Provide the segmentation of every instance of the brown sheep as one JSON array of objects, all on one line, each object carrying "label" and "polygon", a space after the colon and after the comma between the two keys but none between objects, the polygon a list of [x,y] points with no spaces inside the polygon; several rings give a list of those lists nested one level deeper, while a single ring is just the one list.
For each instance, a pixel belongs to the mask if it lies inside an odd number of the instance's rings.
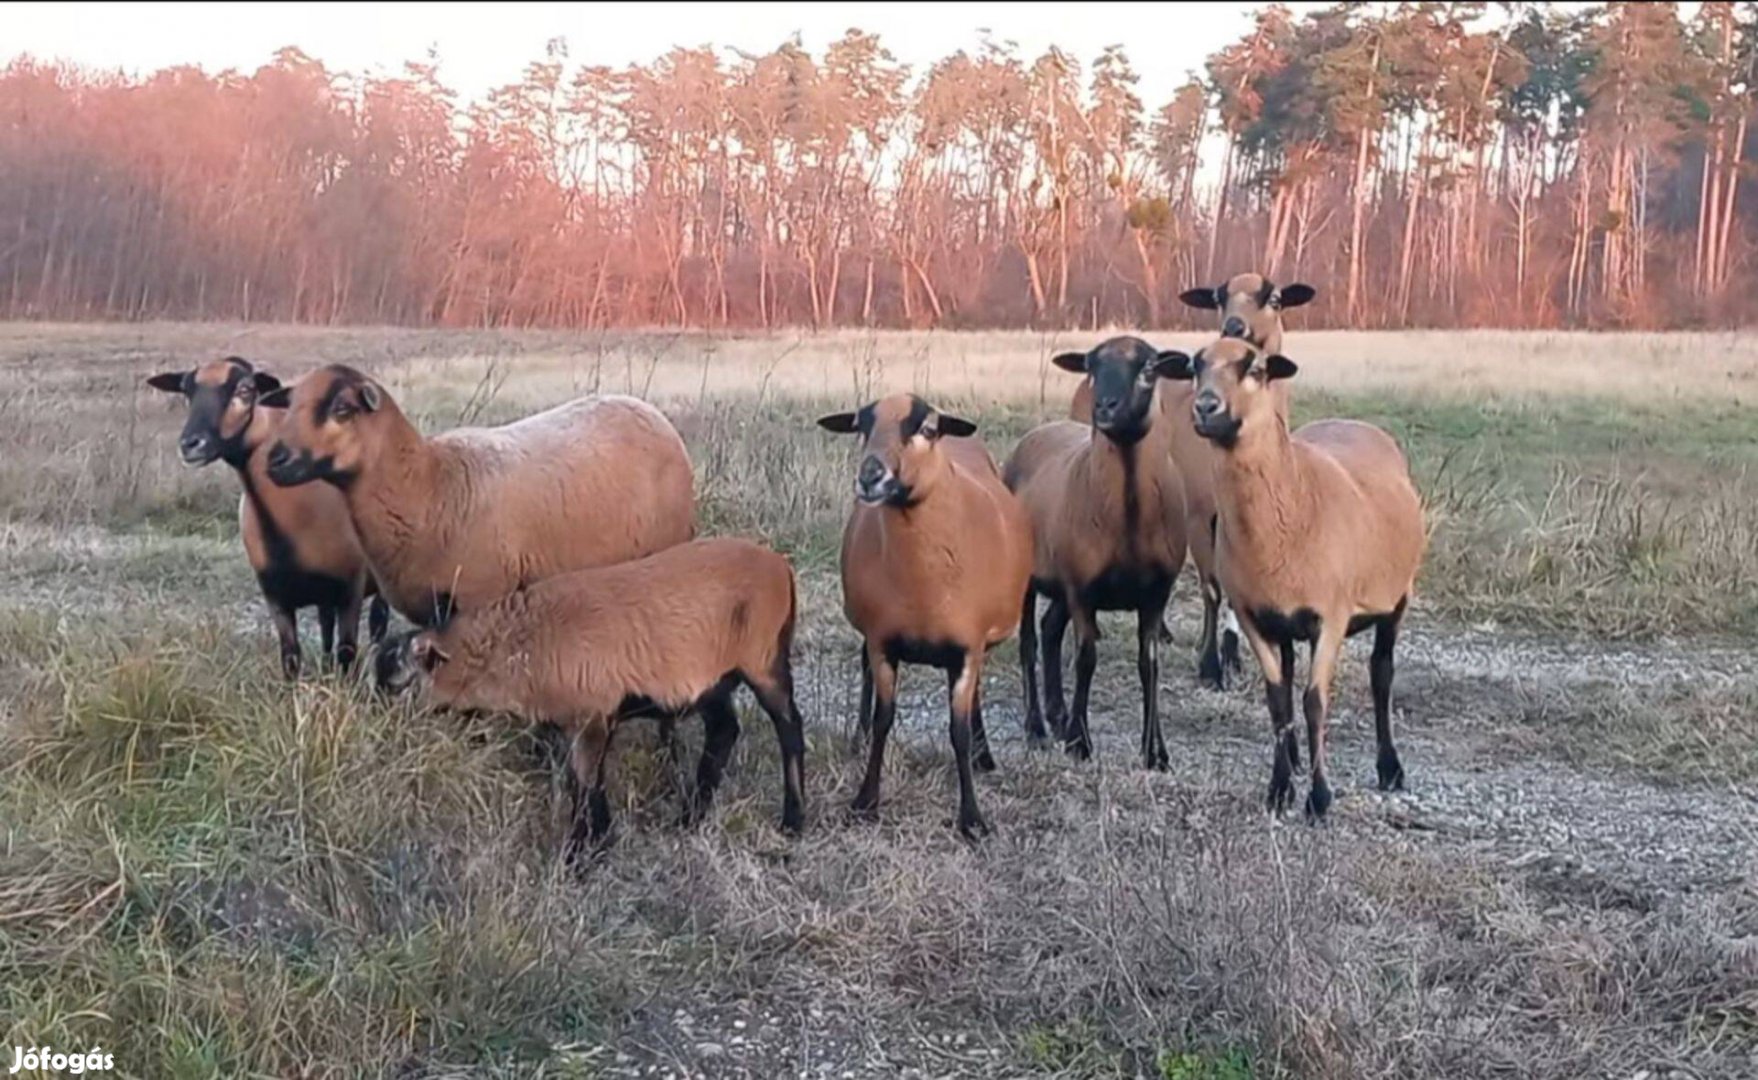
[{"label": "brown sheep", "polygon": [[[1044,622],[1044,691],[1052,727],[1072,754],[1084,760],[1092,755],[1086,715],[1098,639],[1097,611],[1132,610],[1138,615],[1138,666],[1143,698],[1142,758],[1148,768],[1165,769],[1170,764],[1160,725],[1157,693],[1160,629],[1172,588],[1186,555],[1184,499],[1180,479],[1168,448],[1172,425],[1157,418],[1156,388],[1169,361],[1139,338],[1118,336],[1085,353],[1065,353],[1053,358],[1058,368],[1092,377],[1096,402],[1091,426],[1060,420],[1035,428],[1022,439],[1006,466],[1005,481],[1028,507],[1036,540],[1032,582],[1025,598],[1020,635],[1028,736],[1041,741],[1046,733],[1036,685],[1037,635],[1032,624],[1037,593],[1050,599]],[[1079,644],[1073,712],[1068,716],[1062,694],[1061,643],[1071,617]]]},{"label": "brown sheep", "polygon": [[587,846],[607,841],[611,821],[603,768],[618,721],[638,715],[677,719],[694,711],[703,715],[705,734],[694,794],[687,801],[686,820],[694,820],[708,808],[740,732],[731,697],[741,683],[751,689],[774,725],[781,750],[784,794],[781,829],[796,834],[803,825],[803,726],[795,704],[790,656],[796,616],[795,580],[787,558],[742,538],[712,538],[677,545],[637,560],[549,577],[488,605],[466,609],[444,625],[395,637],[377,653],[377,685],[388,694],[419,684],[424,704],[458,711],[513,714],[530,722],[555,724],[573,738],[570,760],[575,786],[574,824],[567,850],[572,863]]},{"label": "brown sheep", "polygon": [[[1214,572],[1213,539],[1215,513],[1212,448],[1184,423],[1194,391],[1184,386],[1165,386],[1160,392],[1162,412],[1176,418],[1170,449],[1184,484],[1190,554],[1197,569],[1203,602],[1203,621],[1199,646],[1199,681],[1206,686],[1224,690],[1228,673],[1240,670],[1239,642],[1236,621],[1222,594]],[[1188,306],[1218,311],[1223,336],[1241,338],[1268,352],[1280,352],[1283,338],[1281,311],[1309,303],[1317,294],[1312,286],[1297,283],[1279,287],[1258,273],[1240,273],[1221,286],[1191,288],[1180,295]],[[1092,386],[1090,377],[1077,386],[1070,410],[1071,418],[1084,423],[1091,419]],[[1277,386],[1277,405],[1286,413],[1286,393]]]},{"label": "brown sheep", "polygon": [[1031,569],[1032,529],[1024,508],[1004,484],[973,423],[941,412],[913,394],[894,394],[855,411],[824,416],[817,423],[831,432],[861,435],[863,455],[855,484],[856,502],[842,536],[841,567],[845,614],[864,639],[861,727],[872,727],[866,776],[851,809],[860,816],[876,815],[885,745],[894,719],[898,664],[911,662],[948,671],[952,742],[960,788],[958,830],[969,839],[988,832],[975,797],[972,771],[995,768],[981,717],[981,673],[989,649],[1014,634]]},{"label": "brown sheep", "polygon": [[1422,507],[1397,441],[1378,428],[1352,419],[1312,421],[1290,435],[1286,418],[1274,405],[1270,385],[1295,375],[1296,365],[1281,354],[1268,354],[1239,339],[1221,339],[1183,361],[1171,376],[1195,381],[1191,424],[1219,450],[1217,564],[1222,584],[1264,673],[1277,750],[1267,802],[1278,813],[1293,799],[1291,772],[1299,761],[1293,719],[1294,646],[1299,640],[1311,643],[1311,674],[1303,702],[1311,757],[1311,787],[1306,807],[1311,819],[1322,820],[1333,799],[1326,775],[1325,734],[1334,670],[1346,638],[1372,626],[1376,633],[1370,668],[1378,745],[1377,773],[1381,789],[1402,789],[1405,775],[1391,736],[1390,703],[1395,642],[1427,544]]},{"label": "brown sheep", "polygon": [[693,479],[684,443],[667,419],[650,404],[624,396],[585,397],[496,428],[457,429],[425,439],[378,383],[352,368],[335,364],[313,372],[267,399],[286,404],[290,413],[268,458],[268,477],[289,488],[321,479],[341,490],[380,587],[393,607],[420,626],[441,625],[451,613],[487,605],[508,593],[554,574],[626,561],[687,541],[694,536]]},{"label": "brown sheep", "polygon": [[298,610],[317,607],[324,655],[347,672],[356,657],[359,619],[364,598],[372,597],[368,628],[374,644],[384,638],[389,611],[373,580],[341,494],[326,487],[289,490],[268,482],[264,449],[278,433],[283,413],[260,405],[260,396],[280,388],[278,380],[241,357],[227,357],[190,370],[159,373],[145,380],[152,388],[184,397],[188,414],[178,444],[185,465],[199,468],[221,459],[235,471],[242,485],[238,516],[242,541],[277,631],[283,675],[292,680],[299,672]]}]

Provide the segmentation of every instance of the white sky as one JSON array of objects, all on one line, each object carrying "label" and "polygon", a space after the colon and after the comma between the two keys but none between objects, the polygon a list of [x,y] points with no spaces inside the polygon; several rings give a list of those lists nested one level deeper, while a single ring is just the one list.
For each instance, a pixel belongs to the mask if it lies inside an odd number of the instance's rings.
[{"label": "white sky", "polygon": [[[944,55],[979,44],[981,28],[1017,42],[1028,59],[1054,42],[1088,66],[1107,44],[1122,43],[1141,79],[1137,89],[1149,110],[1157,108],[1212,51],[1243,34],[1258,3],[648,3],[303,3],[0,3],[0,63],[20,53],[137,73],[190,62],[212,73],[230,68],[251,72],[283,45],[295,45],[336,71],[397,73],[405,59],[423,59],[430,45],[439,49],[441,79],[469,100],[519,78],[526,63],[541,57],[548,38],[566,37],[572,61],[617,66],[650,60],[675,45],[736,46],[750,51],[772,49],[797,30],[814,55],[852,26],[878,34],[895,55],[918,73]],[[1294,3],[1296,11],[1318,4]]]}]

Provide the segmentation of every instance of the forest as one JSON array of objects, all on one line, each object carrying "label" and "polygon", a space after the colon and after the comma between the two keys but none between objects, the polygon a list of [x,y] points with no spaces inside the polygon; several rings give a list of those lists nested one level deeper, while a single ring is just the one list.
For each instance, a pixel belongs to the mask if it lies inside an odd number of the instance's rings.
[{"label": "forest", "polygon": [[623,70],[572,64],[563,38],[486,100],[460,101],[432,55],[391,77],[354,77],[289,46],[253,73],[177,67],[135,77],[25,56],[0,69],[0,318],[69,320],[208,319],[485,327],[1157,327],[1184,324],[1178,291],[1246,268],[1321,286],[1304,325],[1362,327],[1722,327],[1750,321],[1755,310],[1752,116],[1758,4],[1341,3],[1297,16],[1279,4],[1240,14],[1242,32],[1165,102],[1143,102],[1133,63],[1120,45],[1087,59],[1053,49],[1034,57],[995,37],[918,70],[899,62],[877,36],[852,29],[816,56],[790,40],[761,55],[689,46]]}]

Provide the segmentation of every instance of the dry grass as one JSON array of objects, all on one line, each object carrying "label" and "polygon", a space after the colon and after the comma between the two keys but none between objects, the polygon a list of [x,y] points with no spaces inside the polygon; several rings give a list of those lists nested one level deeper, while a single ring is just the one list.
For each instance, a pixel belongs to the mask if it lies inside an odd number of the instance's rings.
[{"label": "dry grass", "polygon": [[[1103,745],[1092,769],[1022,749],[1012,649],[997,655],[986,694],[1003,770],[981,786],[996,838],[974,850],[954,838],[940,684],[911,676],[878,826],[842,823],[860,773],[841,738],[854,703],[852,644],[836,605],[835,541],[846,504],[849,447],[810,426],[817,410],[910,384],[978,416],[998,453],[1067,398],[1067,379],[1036,374],[1058,343],[1025,335],[587,336],[286,328],[0,326],[0,1014],[9,1044],[103,1045],[129,1075],[618,1075],[627,1069],[711,1075],[1307,1077],[1749,1075],[1758,1063],[1758,903],[1748,885],[1643,894],[1553,875],[1472,834],[1431,833],[1345,787],[1337,824],[1321,832],[1267,824],[1259,809],[1262,722],[1256,694],[1192,695],[1188,581],[1167,674],[1175,773],[1157,778],[1130,767],[1133,663],[1107,640],[1096,699]],[[765,721],[752,713],[717,811],[699,831],[676,829],[673,787],[640,727],[616,751],[619,843],[582,884],[557,872],[563,805],[544,744],[528,732],[389,709],[333,678],[282,689],[232,523],[237,494],[228,477],[175,464],[176,410],[135,387],[144,373],[235,350],[285,372],[342,359],[379,371],[430,428],[513,415],[580,389],[632,389],[663,400],[692,447],[707,529],[763,537],[791,554],[802,574],[801,695],[809,726],[809,831],[796,843],[774,833],[778,773]],[[1754,374],[1754,347],[1707,335],[1300,335],[1304,415],[1360,414],[1398,431],[1431,506],[1435,541],[1417,628],[1440,638],[1451,620],[1629,637],[1748,634],[1758,627],[1758,498],[1748,477],[1758,422],[1699,376],[1705,348],[1729,363],[1728,387]],[[1417,664],[1401,675],[1420,784],[1520,763],[1560,773],[1751,790],[1753,681],[1581,685]],[[1344,775],[1364,745],[1348,725],[1333,736]],[[1449,373],[1413,358],[1439,340],[1455,351]],[[1365,700],[1353,665],[1343,693]]]}]

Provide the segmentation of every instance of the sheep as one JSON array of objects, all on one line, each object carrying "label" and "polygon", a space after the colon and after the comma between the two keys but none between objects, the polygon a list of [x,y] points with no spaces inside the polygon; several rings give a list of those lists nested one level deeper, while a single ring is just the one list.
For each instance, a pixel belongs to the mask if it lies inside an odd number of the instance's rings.
[{"label": "sheep", "polygon": [[[1200,683],[1218,690],[1226,687],[1228,673],[1241,670],[1237,624],[1215,578],[1212,537],[1215,517],[1212,450],[1181,418],[1188,413],[1192,391],[1185,387],[1166,386],[1161,392],[1161,407],[1165,414],[1180,418],[1171,437],[1171,453],[1183,479],[1187,514],[1186,533],[1201,587],[1203,618],[1199,647],[1198,675]],[[1223,336],[1242,338],[1271,353],[1281,351],[1283,331],[1280,311],[1309,303],[1317,294],[1312,286],[1297,283],[1279,287],[1259,273],[1240,273],[1221,286],[1190,288],[1179,296],[1190,307],[1217,310]],[[1088,377],[1076,388],[1069,417],[1084,423],[1091,419],[1092,383]],[[1277,404],[1285,413],[1287,406],[1285,393],[1277,387]],[[1162,640],[1171,640],[1167,630]]]},{"label": "sheep", "polygon": [[[1062,353],[1052,360],[1058,368],[1092,378],[1097,401],[1091,425],[1056,420],[1032,430],[1018,443],[1003,476],[1030,512],[1035,540],[1034,571],[1024,601],[1020,639],[1028,737],[1040,742],[1046,737],[1036,680],[1038,634],[1032,624],[1037,594],[1050,598],[1043,629],[1044,692],[1053,729],[1076,758],[1089,759],[1092,751],[1087,722],[1088,700],[1096,656],[1098,610],[1134,610],[1138,617],[1138,667],[1143,697],[1142,758],[1147,768],[1166,769],[1170,763],[1161,731],[1157,692],[1160,634],[1164,612],[1187,549],[1183,488],[1168,448],[1173,424],[1156,421],[1155,391],[1169,361],[1140,338],[1116,336],[1086,353]],[[1079,643],[1073,713],[1068,716],[1062,694],[1061,639],[1072,618]]]},{"label": "sheep", "polygon": [[861,728],[872,727],[867,770],[851,811],[862,818],[877,815],[885,745],[894,720],[898,665],[911,662],[945,669],[949,680],[950,730],[960,791],[957,827],[966,839],[976,839],[990,831],[976,801],[972,772],[995,769],[981,715],[981,672],[989,650],[1015,633],[1031,567],[1032,527],[1023,507],[1006,486],[972,422],[940,411],[914,394],[893,394],[854,411],[823,416],[817,423],[830,432],[860,435],[863,454],[854,485],[856,500],[844,530],[840,560],[845,616],[864,639]]},{"label": "sheep", "polygon": [[603,769],[615,729],[622,719],[648,715],[673,720],[699,711],[706,732],[694,792],[686,800],[685,821],[695,821],[708,809],[740,732],[731,697],[741,684],[751,689],[774,725],[781,751],[784,798],[780,827],[792,835],[802,830],[804,810],[804,728],[795,703],[790,655],[797,612],[795,579],[788,559],[752,541],[723,537],[690,541],[632,561],[551,576],[486,605],[465,608],[441,628],[425,628],[394,637],[379,650],[375,663],[375,684],[387,696],[411,691],[427,706],[466,712],[511,714],[533,723],[554,724],[570,737],[575,812],[566,855],[573,864],[588,847],[607,844],[611,822]]},{"label": "sheep", "polygon": [[239,526],[247,557],[269,609],[278,639],[283,676],[295,680],[301,664],[297,619],[300,608],[317,607],[324,653],[345,673],[356,659],[359,616],[364,599],[370,596],[369,635],[375,645],[383,639],[388,625],[388,606],[379,594],[340,493],[326,488],[285,490],[267,481],[264,449],[281,426],[282,412],[259,405],[262,396],[279,388],[279,380],[233,355],[189,370],[161,372],[145,380],[151,388],[183,397],[188,414],[178,444],[183,463],[196,469],[223,459],[240,479]]},{"label": "sheep", "polygon": [[1296,363],[1280,354],[1266,353],[1241,339],[1225,338],[1180,361],[1170,377],[1195,381],[1191,426],[1217,448],[1216,487],[1218,500],[1217,571],[1263,672],[1276,747],[1268,804],[1278,814],[1293,800],[1291,774],[1299,759],[1293,724],[1294,645],[1300,640],[1311,644],[1311,673],[1303,701],[1311,760],[1311,786],[1305,810],[1312,821],[1323,821],[1332,801],[1324,746],[1332,679],[1345,639],[1372,626],[1376,632],[1370,668],[1378,747],[1377,774],[1381,790],[1402,790],[1405,774],[1391,736],[1390,705],[1395,645],[1427,544],[1422,508],[1403,453],[1394,438],[1366,422],[1336,419],[1311,422],[1290,434],[1285,415],[1276,408],[1269,387],[1296,374]]},{"label": "sheep", "polygon": [[455,430],[424,438],[381,385],[353,368],[332,364],[263,399],[287,407],[290,414],[267,458],[269,478],[288,488],[320,480],[341,490],[374,574],[392,607],[420,626],[439,626],[453,613],[487,605],[505,594],[554,574],[626,561],[690,540],[695,534],[692,471],[683,441],[667,419],[648,403],[618,395],[582,398],[499,427]]}]

